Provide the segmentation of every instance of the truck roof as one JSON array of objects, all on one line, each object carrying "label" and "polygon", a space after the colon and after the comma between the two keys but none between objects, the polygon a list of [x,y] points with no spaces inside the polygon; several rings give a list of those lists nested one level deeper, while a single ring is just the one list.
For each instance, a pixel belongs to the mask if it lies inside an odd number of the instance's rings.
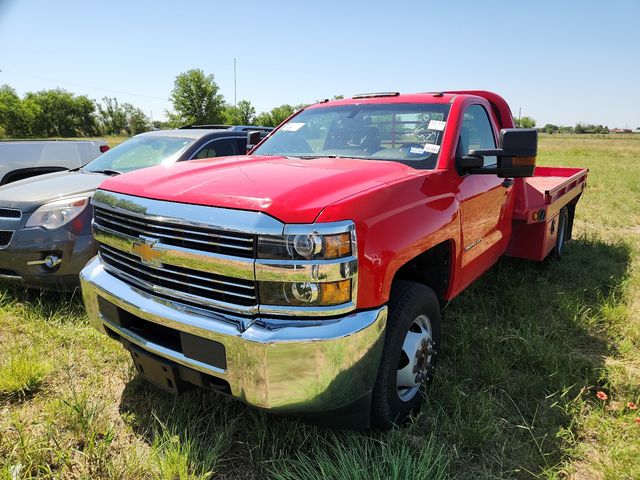
[{"label": "truck roof", "polygon": [[306,108],[323,108],[329,106],[368,104],[422,103],[441,104],[452,103],[458,96],[473,96],[485,99],[491,106],[500,124],[500,128],[508,128],[513,126],[513,116],[507,102],[500,96],[492,92],[480,90],[461,90],[457,91],[443,91],[401,94],[397,92],[387,92],[359,95],[355,95],[354,97],[330,101],[326,100]]}]

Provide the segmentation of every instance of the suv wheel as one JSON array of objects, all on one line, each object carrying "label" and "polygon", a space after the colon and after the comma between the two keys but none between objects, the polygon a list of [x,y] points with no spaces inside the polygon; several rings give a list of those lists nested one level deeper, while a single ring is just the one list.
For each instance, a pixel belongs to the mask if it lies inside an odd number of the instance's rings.
[{"label": "suv wheel", "polygon": [[372,415],[372,424],[380,428],[387,429],[402,422],[413,412],[418,411],[423,399],[422,386],[430,384],[437,357],[437,350],[440,340],[440,306],[436,295],[428,286],[408,281],[397,281],[393,286],[389,302],[389,316],[382,358],[373,392]]}]

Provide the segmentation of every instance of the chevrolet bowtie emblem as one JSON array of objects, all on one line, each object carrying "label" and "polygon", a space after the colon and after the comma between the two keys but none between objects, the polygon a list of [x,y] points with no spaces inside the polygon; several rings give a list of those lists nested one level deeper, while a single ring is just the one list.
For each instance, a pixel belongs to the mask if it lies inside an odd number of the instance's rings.
[{"label": "chevrolet bowtie emblem", "polygon": [[158,263],[157,261],[162,254],[162,252],[154,249],[155,244],[160,240],[144,237],[140,237],[140,241],[137,241],[133,243],[131,250],[132,253],[140,257],[143,263],[153,264]]}]

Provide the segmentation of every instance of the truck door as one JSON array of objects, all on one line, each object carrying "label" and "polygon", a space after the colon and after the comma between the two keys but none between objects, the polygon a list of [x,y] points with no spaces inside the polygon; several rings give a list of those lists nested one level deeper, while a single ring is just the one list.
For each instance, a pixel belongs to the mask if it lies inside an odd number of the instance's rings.
[{"label": "truck door", "polygon": [[[462,268],[465,273],[463,277],[469,279],[469,283],[496,262],[506,249],[511,225],[507,205],[510,198],[511,182],[490,174],[468,175],[461,178],[460,191],[462,234]],[[458,141],[457,155],[463,155],[474,149],[496,149],[496,131],[485,107],[479,104],[473,104],[466,108]],[[485,167],[497,163],[496,157],[485,157]]]}]

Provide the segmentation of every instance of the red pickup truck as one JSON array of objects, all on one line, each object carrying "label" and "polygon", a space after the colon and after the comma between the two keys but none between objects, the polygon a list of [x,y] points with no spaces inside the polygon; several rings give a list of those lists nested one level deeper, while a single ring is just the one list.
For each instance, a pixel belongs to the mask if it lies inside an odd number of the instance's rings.
[{"label": "red pickup truck", "polygon": [[293,115],[245,156],[208,159],[148,169],[107,180],[93,197],[94,214],[93,229],[100,253],[81,272],[83,295],[93,325],[129,349],[139,372],[154,383],[175,393],[195,385],[225,393],[259,408],[345,427],[389,427],[405,419],[423,401],[422,387],[429,384],[441,341],[441,308],[505,255],[541,261],[550,254],[560,256],[571,233],[576,204],[586,185],[586,169],[535,167],[537,131],[514,128],[511,111],[501,96],[481,90],[414,94],[380,93],[315,104]]}]

